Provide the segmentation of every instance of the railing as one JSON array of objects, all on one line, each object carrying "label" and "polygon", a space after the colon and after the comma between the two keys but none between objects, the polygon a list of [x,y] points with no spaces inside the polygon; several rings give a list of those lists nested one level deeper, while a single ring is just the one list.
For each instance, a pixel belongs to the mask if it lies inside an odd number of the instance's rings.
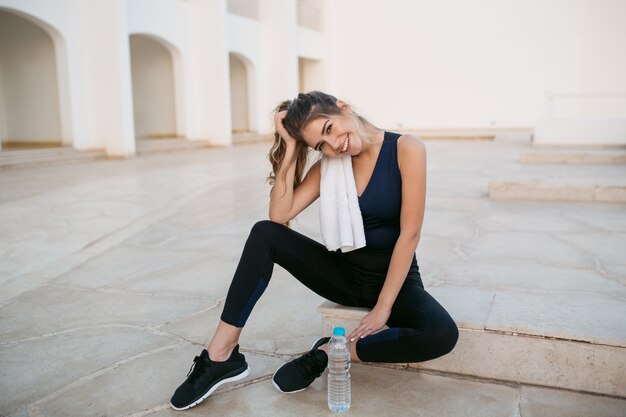
[{"label": "railing", "polygon": [[626,91],[622,92],[596,91],[598,92],[556,92],[548,91],[545,95],[545,100],[544,119],[593,119],[597,120],[608,119],[626,119]]}]

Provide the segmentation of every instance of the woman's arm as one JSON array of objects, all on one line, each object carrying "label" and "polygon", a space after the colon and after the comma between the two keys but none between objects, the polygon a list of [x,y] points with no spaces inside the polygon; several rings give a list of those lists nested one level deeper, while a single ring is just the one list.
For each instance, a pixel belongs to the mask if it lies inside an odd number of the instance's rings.
[{"label": "woman's arm", "polygon": [[320,173],[319,162],[314,165],[309,171],[301,183],[294,189],[294,183],[296,164],[294,160],[297,146],[296,140],[289,135],[282,123],[287,111],[276,112],[274,119],[275,127],[276,131],[286,143],[286,152],[280,167],[276,176],[275,182],[270,194],[269,217],[271,221],[283,224],[287,223],[319,197],[320,181]]},{"label": "woman's arm", "polygon": [[349,339],[353,341],[379,331],[386,323],[391,313],[391,309],[405,280],[420,237],[425,207],[426,181],[426,151],[423,143],[413,136],[409,135],[402,135],[398,140],[398,161],[402,179],[402,200],[400,222],[400,234],[393,251],[387,275],[376,305],[368,315],[364,317],[359,326],[350,334]]},{"label": "woman's arm", "polygon": [[[289,169],[287,173],[286,186],[282,181],[282,177],[278,176],[270,196],[270,205],[269,214],[270,220],[282,224],[287,223],[295,217],[318,198],[320,193],[320,163],[319,161],[310,168],[302,182],[297,187],[293,188],[293,181],[295,169],[295,162]],[[289,162],[286,162],[282,165],[286,165]],[[285,159],[287,160],[287,154]]]}]

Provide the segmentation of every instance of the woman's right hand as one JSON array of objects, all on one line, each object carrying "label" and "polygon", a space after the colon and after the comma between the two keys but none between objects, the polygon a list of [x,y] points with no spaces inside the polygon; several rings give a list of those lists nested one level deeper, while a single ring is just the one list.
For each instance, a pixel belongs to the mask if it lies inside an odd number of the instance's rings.
[{"label": "woman's right hand", "polygon": [[281,138],[285,141],[287,145],[295,145],[296,141],[294,138],[292,138],[284,127],[283,122],[287,114],[286,110],[280,111],[275,114],[274,118],[275,130]]}]

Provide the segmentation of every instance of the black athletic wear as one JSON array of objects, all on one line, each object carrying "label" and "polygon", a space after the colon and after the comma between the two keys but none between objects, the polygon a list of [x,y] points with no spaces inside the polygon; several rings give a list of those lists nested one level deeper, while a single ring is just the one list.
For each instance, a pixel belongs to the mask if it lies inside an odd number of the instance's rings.
[{"label": "black athletic wear", "polygon": [[170,401],[171,407],[177,410],[186,410],[196,405],[201,402],[215,391],[220,386],[225,383],[242,379],[249,374],[249,368],[247,363],[243,354],[239,353],[237,344],[228,360],[223,362],[215,362],[210,359],[206,349],[202,351],[200,356],[195,357],[194,362],[186,380],[182,385],[178,387]]},{"label": "black athletic wear", "polygon": [[393,250],[400,233],[400,214],[402,199],[402,182],[399,167],[397,161],[397,140],[401,135],[385,131],[385,136],[371,177],[365,189],[359,198],[359,205],[362,215],[367,246],[371,250]]},{"label": "black athletic wear", "polygon": [[[384,283],[395,243],[399,235],[399,210],[401,202],[401,180],[397,160],[397,140],[400,135],[387,132],[371,178],[359,201],[365,224],[367,247],[346,253],[338,251],[330,252],[321,244],[282,225],[269,221],[261,221],[254,225],[246,243],[227,296],[221,318],[225,322],[240,328],[244,326],[254,306],[269,284],[275,262],[279,264],[305,285],[324,298],[343,305],[374,308]],[[362,361],[394,363],[419,362],[439,357],[451,351],[459,338],[457,326],[443,307],[424,290],[415,255],[406,278],[392,308],[387,324],[389,328],[359,340],[356,345],[357,354]]]}]

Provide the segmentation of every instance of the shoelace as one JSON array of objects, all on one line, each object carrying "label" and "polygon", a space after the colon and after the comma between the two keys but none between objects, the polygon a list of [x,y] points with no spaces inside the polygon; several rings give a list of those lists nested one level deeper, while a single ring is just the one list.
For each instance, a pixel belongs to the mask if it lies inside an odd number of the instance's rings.
[{"label": "shoelace", "polygon": [[188,378],[189,376],[189,383],[193,383],[202,373],[206,364],[198,355],[194,359],[190,369],[187,375]]},{"label": "shoelace", "polygon": [[303,375],[307,377],[314,376],[315,379],[320,376],[324,371],[326,367],[324,363],[315,356],[315,350],[310,351],[301,357],[297,359],[294,363]]}]

